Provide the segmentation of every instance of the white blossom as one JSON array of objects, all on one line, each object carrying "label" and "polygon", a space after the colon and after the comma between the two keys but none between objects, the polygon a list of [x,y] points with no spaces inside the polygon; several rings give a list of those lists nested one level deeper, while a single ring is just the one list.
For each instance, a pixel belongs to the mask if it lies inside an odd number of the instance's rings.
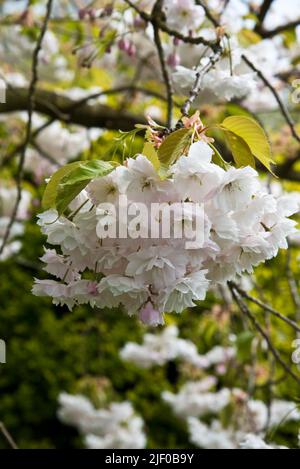
[{"label": "white blossom", "polygon": [[92,449],[137,449],[144,448],[146,444],[146,438],[143,429],[143,422],[142,418],[135,414],[134,410],[130,402],[126,401],[121,403],[111,403],[108,408],[104,408],[96,409],[90,401],[85,397],[81,395],[72,395],[65,393],[61,393],[58,400],[60,405],[58,412],[58,417],[62,422],[76,427],[84,437],[86,447]]}]

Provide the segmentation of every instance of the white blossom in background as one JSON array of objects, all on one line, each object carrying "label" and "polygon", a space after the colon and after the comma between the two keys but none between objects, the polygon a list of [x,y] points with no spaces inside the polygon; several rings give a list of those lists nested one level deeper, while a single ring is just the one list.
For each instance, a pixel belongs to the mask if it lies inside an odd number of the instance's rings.
[{"label": "white blossom in background", "polygon": [[195,4],[194,0],[164,0],[164,10],[166,15],[167,21],[168,26],[172,29],[178,30],[183,34],[187,34],[191,31],[197,30],[201,25],[205,19],[205,14],[204,9],[200,6]]},{"label": "white blossom in background", "polygon": [[280,446],[280,447],[267,444],[262,438],[257,435],[249,434],[245,436],[245,438],[240,444],[240,448],[243,449],[287,449],[286,447]]},{"label": "white blossom in background", "polygon": [[[29,216],[29,209],[31,201],[31,195],[27,190],[22,190],[21,198],[16,218],[11,228],[9,238],[6,244],[3,252],[0,257],[0,261],[5,260],[20,251],[21,247],[21,241],[14,239],[20,236],[24,233],[24,222]],[[0,247],[2,244],[7,230],[10,224],[17,198],[17,188],[4,185],[0,188]]]},{"label": "white blossom in background", "polygon": [[[67,304],[70,309],[77,304],[88,303],[93,307],[118,307],[121,303],[129,315],[136,315],[144,322],[151,325],[163,324],[163,312],[180,312],[205,298],[208,288],[231,280],[244,273],[252,273],[255,266],[277,255],[279,248],[287,249],[287,237],[296,233],[296,222],[288,218],[298,209],[292,200],[282,196],[276,198],[268,192],[259,181],[257,172],[249,167],[236,169],[232,167],[226,171],[211,162],[213,150],[203,141],[192,144],[188,156],[182,156],[170,169],[170,176],[162,181],[151,162],[143,155],[127,160],[126,165],[118,167],[105,177],[93,180],[81,194],[79,207],[86,200],[86,204],[69,219],[65,216],[60,216],[52,209],[40,215],[38,222],[50,245],[59,247],[67,265],[71,264],[76,279],[66,283],[65,275],[58,275],[56,280],[37,280],[32,292],[37,295],[52,296],[55,304]],[[137,225],[143,231],[151,218],[161,227],[162,219],[156,219],[151,210],[151,203],[182,203],[183,210],[171,220],[172,227],[197,221],[186,205],[187,196],[192,203],[202,203],[202,215],[201,242],[188,247],[185,232],[181,238],[159,236],[155,238],[138,232]],[[118,196],[126,196],[129,204],[144,202],[147,214],[141,214],[138,223],[134,221],[134,216],[129,216],[127,222],[118,219]],[[119,221],[129,230],[125,238],[114,235],[106,237],[103,227],[109,227],[113,230]],[[109,217],[99,203],[114,203],[115,215]],[[81,277],[87,271],[94,272],[95,279],[87,280]],[[97,273],[103,274],[102,280],[97,280]]]},{"label": "white blossom in background", "polygon": [[226,363],[230,360],[235,357],[235,349],[231,347],[225,348],[220,346],[216,346],[204,355],[200,355],[195,344],[188,340],[184,339],[178,337],[179,332],[177,327],[172,325],[167,327],[159,334],[145,334],[141,345],[131,342],[126,343],[124,347],[120,350],[120,355],[123,360],[132,363],[141,368],[150,368],[153,366],[161,366],[172,360],[181,360],[194,366],[203,369],[213,366]]},{"label": "white blossom in background", "polygon": [[[8,63],[13,67],[18,67],[15,71],[27,76],[30,69],[30,61],[35,45],[34,41],[31,41],[27,35],[22,32],[22,27],[18,25],[2,26],[0,36],[0,57],[2,63]],[[47,30],[45,34],[41,50],[39,56],[39,72],[42,79],[62,80],[68,81],[73,79],[74,73],[68,67],[68,63],[64,56],[60,53],[59,42],[55,35],[52,31]]]},{"label": "white blossom in background", "polygon": [[[230,389],[224,388],[219,391],[210,390],[216,385],[216,378],[210,376],[199,381],[187,382],[176,395],[166,390],[162,394],[162,399],[169,405],[176,416],[186,420],[191,442],[200,448],[209,449],[235,449],[242,447],[253,449],[265,449],[263,439],[266,428],[275,428],[284,423],[291,421],[300,422],[300,412],[295,403],[276,399],[272,401],[269,411],[267,405],[262,401],[252,399],[241,389]],[[224,426],[220,413],[230,404],[233,410],[229,425]]]},{"label": "white blossom in background", "polygon": [[[216,385],[216,378],[211,377],[196,381],[187,382],[176,395],[165,390],[162,395],[163,399],[170,405],[175,414],[183,418],[190,417],[199,417],[211,414],[217,414],[231,402],[241,402],[243,411],[249,423],[251,421],[251,429],[257,432],[263,431],[268,422],[268,409],[265,403],[259,400],[249,399],[246,393],[238,388],[230,389],[224,388],[216,392],[210,390]],[[270,408],[270,418],[269,425],[272,427],[280,424],[283,420],[288,421],[300,421],[300,412],[294,402],[292,402],[274,399]]]},{"label": "white blossom in background", "polygon": [[[51,124],[39,132],[35,140],[37,147],[31,147],[27,149],[25,163],[25,167],[27,171],[33,172],[38,182],[44,180],[46,176],[51,175],[59,166],[63,165],[79,156],[83,152],[89,149],[93,141],[97,140],[102,133],[101,129],[88,129],[78,126],[64,126],[60,121],[56,121]],[[46,119],[37,114],[33,114],[33,127],[35,131],[46,123]],[[83,94],[77,94],[84,97],[93,93],[82,90]],[[28,118],[24,115],[24,121]],[[77,93],[77,89],[73,94]],[[20,116],[23,118],[23,114]]]},{"label": "white blossom in background", "polygon": [[229,404],[231,397],[231,393],[229,389],[225,388],[217,392],[208,392],[208,389],[212,388],[215,383],[213,379],[206,378],[199,381],[191,382],[187,382],[181,389],[178,394],[174,394],[168,391],[164,391],[162,394],[162,398],[166,403],[170,405],[174,413],[181,418],[186,418],[190,416],[197,417],[201,417],[208,414],[217,414]]},{"label": "white blossom in background", "polygon": [[226,429],[223,428],[221,424],[218,420],[214,420],[210,425],[205,424],[194,417],[189,417],[187,421],[190,438],[191,443],[198,447],[205,449],[235,449],[236,446],[233,440],[234,438],[234,434]]},{"label": "white blossom in background", "polygon": [[213,420],[210,425],[204,423],[193,417],[189,417],[187,422],[190,436],[190,441],[198,447],[205,449],[283,449],[287,449],[285,447],[267,444],[260,435],[250,433],[246,434],[233,428],[224,428],[218,420]]},{"label": "white blossom in background", "polygon": [[89,399],[81,395],[72,395],[65,393],[61,393],[58,399],[59,403],[58,418],[64,423],[70,425],[75,426],[83,436],[86,447],[92,449],[140,449],[145,447],[146,443],[146,438],[143,429],[143,422],[142,418],[136,415],[130,402],[115,403],[111,403],[108,408],[96,409]]}]

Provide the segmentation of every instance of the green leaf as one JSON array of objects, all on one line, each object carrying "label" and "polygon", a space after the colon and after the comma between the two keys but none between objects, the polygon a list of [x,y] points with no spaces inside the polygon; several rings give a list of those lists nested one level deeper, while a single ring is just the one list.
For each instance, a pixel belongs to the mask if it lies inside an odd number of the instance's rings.
[{"label": "green leaf", "polygon": [[152,144],[148,142],[146,142],[142,151],[142,154],[147,157],[147,158],[152,164],[154,168],[158,171],[160,167],[160,163],[157,152]]},{"label": "green leaf", "polygon": [[238,167],[250,166],[255,168],[255,160],[247,143],[240,137],[234,133],[226,130],[225,136],[227,143],[230,148],[235,162]]},{"label": "green leaf", "polygon": [[168,166],[174,163],[178,158],[184,154],[184,152],[190,143],[191,142],[192,130],[184,128],[173,132],[164,140],[158,151],[158,158],[162,165]]},{"label": "green leaf", "polygon": [[75,184],[79,182],[87,181],[88,182],[93,179],[103,176],[107,174],[113,170],[115,166],[108,162],[100,160],[90,160],[92,161],[85,162],[81,161],[79,166],[65,176],[60,182],[60,186],[66,186]]},{"label": "green leaf", "polygon": [[45,210],[55,207],[60,215],[63,213],[70,203],[86,186],[92,179],[103,176],[109,173],[114,169],[114,165],[104,161],[96,160],[90,161],[78,161],[65,165],[53,174],[45,190],[42,202],[42,205]]},{"label": "green leaf", "polygon": [[116,167],[108,162],[97,160],[93,160],[86,162],[80,162],[81,164],[62,178],[58,186],[56,201],[56,207],[59,214],[62,214],[75,197],[82,191],[91,180],[108,174]]},{"label": "green leaf", "polygon": [[271,173],[271,163],[274,163],[269,142],[265,132],[263,129],[256,121],[249,117],[243,116],[232,116],[225,119],[220,127],[224,130],[228,130],[232,132],[238,136],[245,141],[249,148],[253,156],[255,156]]},{"label": "green leaf", "polygon": [[58,186],[62,179],[80,165],[81,161],[77,161],[66,165],[62,167],[52,175],[52,176],[46,187],[43,197],[42,202],[42,207],[46,210],[56,207],[56,201]]},{"label": "green leaf", "polygon": [[73,185],[59,186],[58,189],[56,200],[56,208],[59,215],[62,215],[65,211],[69,205],[84,188],[85,188],[89,181],[85,179],[85,181],[74,183]]},{"label": "green leaf", "polygon": [[221,167],[226,170],[230,168],[231,165],[224,160],[220,153],[215,146],[211,143],[209,143],[209,146],[213,149],[214,153],[212,157],[212,159],[213,163]]}]

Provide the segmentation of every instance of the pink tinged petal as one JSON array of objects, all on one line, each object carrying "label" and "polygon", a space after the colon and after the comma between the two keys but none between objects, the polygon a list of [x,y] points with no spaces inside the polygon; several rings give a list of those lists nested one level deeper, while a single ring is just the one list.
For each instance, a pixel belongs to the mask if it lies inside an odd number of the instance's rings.
[{"label": "pink tinged petal", "polygon": [[140,319],[142,323],[152,326],[163,325],[164,323],[163,315],[158,310],[154,309],[153,305],[150,301],[140,310],[139,315],[139,319]]}]

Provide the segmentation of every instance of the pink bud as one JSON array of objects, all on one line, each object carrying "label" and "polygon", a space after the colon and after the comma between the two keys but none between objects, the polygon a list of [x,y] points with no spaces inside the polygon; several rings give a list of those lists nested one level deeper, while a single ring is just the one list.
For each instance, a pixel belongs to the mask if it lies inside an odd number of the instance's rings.
[{"label": "pink bud", "polygon": [[117,43],[120,50],[127,52],[128,49],[130,44],[129,45],[129,41],[126,39],[122,38],[117,42],[119,43]]},{"label": "pink bud", "polygon": [[129,45],[127,52],[127,53],[130,57],[134,57],[136,54],[136,46],[131,42]]},{"label": "pink bud", "polygon": [[97,282],[90,282],[87,287],[88,293],[88,294],[96,296],[98,295],[97,284]]},{"label": "pink bud", "polygon": [[167,63],[170,67],[174,68],[178,66],[180,63],[180,58],[178,54],[174,52],[174,53],[169,54],[169,56],[167,58]]},{"label": "pink bud", "polygon": [[218,364],[216,368],[216,371],[218,375],[225,375],[226,373],[226,368],[224,364]]},{"label": "pink bud", "polygon": [[174,46],[178,46],[180,43],[180,38],[179,40],[176,36],[175,38],[174,36],[173,41]]},{"label": "pink bud", "polygon": [[92,8],[90,10],[89,8],[88,14],[90,18],[91,21],[94,21],[97,17],[97,13],[96,9]]},{"label": "pink bud", "polygon": [[80,8],[78,14],[80,20],[84,20],[86,17],[88,13],[86,8]]},{"label": "pink bud", "polygon": [[140,310],[139,315],[139,319],[140,319],[142,323],[152,326],[163,325],[164,323],[163,315],[159,311],[154,309],[153,305],[149,300],[146,305]]}]

